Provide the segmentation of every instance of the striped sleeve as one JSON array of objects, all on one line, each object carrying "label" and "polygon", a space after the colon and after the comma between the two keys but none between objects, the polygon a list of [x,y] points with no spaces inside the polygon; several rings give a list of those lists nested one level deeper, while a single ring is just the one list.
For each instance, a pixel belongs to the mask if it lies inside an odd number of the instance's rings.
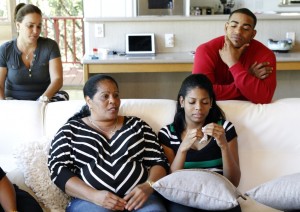
[{"label": "striped sleeve", "polygon": [[232,122],[231,124],[231,122],[226,120],[222,120],[222,124],[224,129],[225,129],[226,138],[228,142],[229,142],[236,137],[237,137],[237,134],[234,126]]},{"label": "striped sleeve", "polygon": [[167,161],[167,159],[163,151],[162,147],[158,141],[157,135],[156,135],[152,129],[147,123],[140,119],[136,119],[140,122],[142,131],[144,136],[145,146],[143,156],[144,164],[149,168],[156,165],[159,165],[163,167],[168,171],[169,169],[169,165]]},{"label": "striped sleeve", "polygon": [[172,125],[168,125],[162,128],[161,128],[158,134],[158,138],[160,143],[168,147],[172,148],[173,145],[180,145],[180,139],[176,136],[175,132],[171,132]]},{"label": "striped sleeve", "polygon": [[49,152],[48,159],[48,167],[50,171],[50,175],[52,180],[61,190],[65,191],[65,185],[68,180],[72,177],[77,175],[70,170],[75,170],[74,163],[73,159],[74,159],[73,151],[71,141],[72,141],[73,133],[71,129],[71,125],[72,124],[68,123],[62,127],[57,133],[52,141]]}]

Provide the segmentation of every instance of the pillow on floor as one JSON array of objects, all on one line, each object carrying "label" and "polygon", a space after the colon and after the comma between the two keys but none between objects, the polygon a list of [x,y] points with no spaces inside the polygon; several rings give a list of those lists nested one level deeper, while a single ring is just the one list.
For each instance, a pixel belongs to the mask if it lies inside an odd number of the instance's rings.
[{"label": "pillow on floor", "polygon": [[249,196],[256,201],[262,204],[279,210],[286,211],[300,210],[300,173],[296,173],[294,174],[288,175],[272,180],[254,188],[249,191],[244,194]]},{"label": "pillow on floor", "polygon": [[233,208],[237,206],[238,204],[237,198],[242,195],[232,183],[225,177],[219,174],[212,171],[201,169],[186,169],[184,170],[177,171],[164,177],[157,181],[153,184],[153,188],[159,193],[167,199],[174,202],[187,206],[193,207],[206,210],[224,210]]},{"label": "pillow on floor", "polygon": [[25,183],[35,194],[38,200],[39,201],[52,211],[54,210],[59,211],[64,211],[70,199],[67,195],[63,192],[51,181],[50,174],[49,170],[47,166],[48,154],[51,140],[46,138],[42,138],[38,141],[28,142],[22,144],[16,148],[14,155],[17,161],[18,167],[24,174]]}]

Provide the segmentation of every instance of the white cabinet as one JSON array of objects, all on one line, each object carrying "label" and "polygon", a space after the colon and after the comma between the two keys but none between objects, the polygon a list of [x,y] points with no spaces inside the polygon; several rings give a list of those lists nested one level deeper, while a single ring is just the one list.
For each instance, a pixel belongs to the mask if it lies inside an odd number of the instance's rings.
[{"label": "white cabinet", "polygon": [[[137,0],[83,0],[84,10],[84,17],[88,18],[95,17],[95,18],[102,17],[135,17],[137,13]],[[262,13],[272,11],[300,11],[300,5],[296,4],[292,6],[289,4],[282,6],[280,4],[281,0],[267,0],[269,1],[255,0],[250,1],[244,0],[234,0],[234,6],[232,10],[243,7],[245,7],[251,10],[255,13]],[[185,12],[183,13],[187,16],[191,16],[195,15],[195,10],[197,6],[201,11],[201,15],[209,15],[206,13],[219,14],[223,14],[223,5],[221,4],[221,0],[182,0],[184,3]],[[227,0],[228,3],[231,0]]]},{"label": "white cabinet", "polygon": [[83,0],[84,13],[84,17],[86,18],[91,17],[131,17],[135,16],[135,9],[134,2],[136,0]]},{"label": "white cabinet", "polygon": [[189,14],[190,16],[207,15],[219,14],[222,13],[223,9],[222,8],[221,1],[219,0],[189,0],[190,2]]}]

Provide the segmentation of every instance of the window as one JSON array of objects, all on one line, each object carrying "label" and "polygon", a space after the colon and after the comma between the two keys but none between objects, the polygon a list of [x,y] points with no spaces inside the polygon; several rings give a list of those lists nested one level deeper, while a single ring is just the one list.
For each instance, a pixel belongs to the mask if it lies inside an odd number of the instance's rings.
[{"label": "window", "polygon": [[2,1],[4,0],[0,1],[0,22],[5,21],[5,22],[8,21],[8,7],[7,2],[6,0]]}]

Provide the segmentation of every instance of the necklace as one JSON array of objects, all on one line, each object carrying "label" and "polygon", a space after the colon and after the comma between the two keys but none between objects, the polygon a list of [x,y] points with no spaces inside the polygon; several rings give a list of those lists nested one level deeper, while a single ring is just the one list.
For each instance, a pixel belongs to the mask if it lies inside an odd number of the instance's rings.
[{"label": "necklace", "polygon": [[[30,55],[35,51],[36,47],[30,48],[25,48],[23,44],[22,46],[21,43],[18,43],[18,47],[22,52],[23,53],[24,53],[26,61],[27,60],[29,60],[30,59]],[[29,51],[25,51],[25,49],[29,50]],[[27,52],[27,54],[25,53]]]},{"label": "necklace", "polygon": [[117,116],[114,126],[114,128],[112,130],[108,131],[106,131],[102,129],[97,125],[94,123],[90,117],[88,117],[89,120],[91,124],[99,130],[105,133],[114,134],[116,131],[116,129],[118,118]]},{"label": "necklace", "polygon": [[34,49],[28,52],[28,53],[27,55],[24,51],[25,57],[25,59],[28,60],[30,59],[30,55],[35,51],[35,47]]},{"label": "necklace", "polygon": [[30,51],[26,56],[25,54],[25,59],[28,60],[29,60]]}]

